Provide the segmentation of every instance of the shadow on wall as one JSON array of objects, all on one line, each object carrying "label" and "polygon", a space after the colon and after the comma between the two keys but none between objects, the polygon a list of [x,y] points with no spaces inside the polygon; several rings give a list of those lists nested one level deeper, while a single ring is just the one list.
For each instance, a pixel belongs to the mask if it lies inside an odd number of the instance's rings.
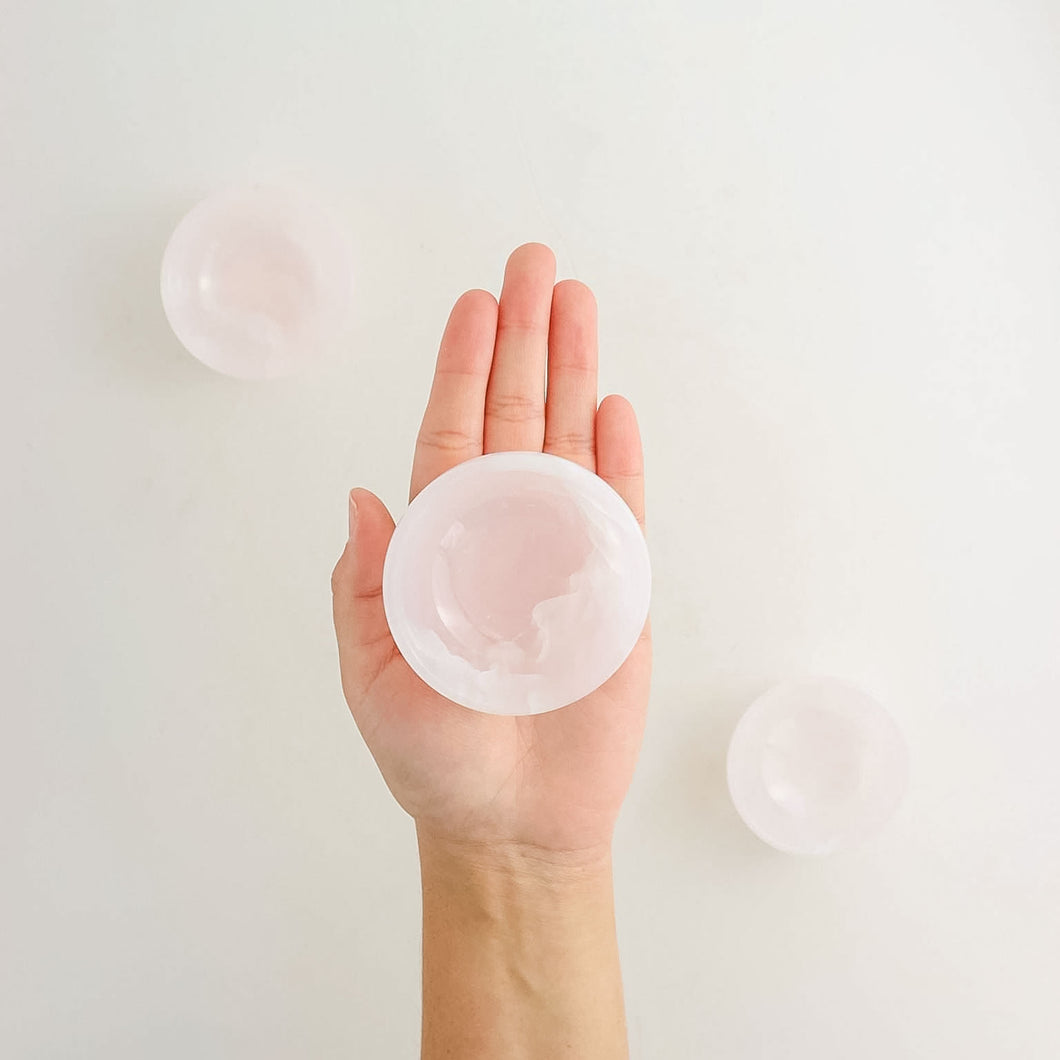
[{"label": "shadow on wall", "polygon": [[224,378],[204,367],[185,351],[167,323],[161,302],[160,283],[161,258],[170,236],[184,213],[194,204],[190,197],[166,203],[132,203],[103,205],[93,218],[85,250],[92,260],[86,263],[86,299],[95,328],[87,338],[89,355],[106,369],[117,370],[127,378],[175,383],[193,380],[200,382]]},{"label": "shadow on wall", "polygon": [[[726,774],[726,757],[730,738],[747,705],[774,683],[770,680],[743,680],[721,687],[655,693],[655,710],[660,702],[666,702],[666,731],[646,736],[661,745],[652,757],[651,775],[639,778],[645,792],[636,802],[634,816],[645,816],[651,825],[645,830],[671,851],[681,849],[686,857],[722,876],[737,867],[759,864],[782,856],[757,838],[740,819],[729,795]],[[656,716],[656,727],[663,727]]]}]

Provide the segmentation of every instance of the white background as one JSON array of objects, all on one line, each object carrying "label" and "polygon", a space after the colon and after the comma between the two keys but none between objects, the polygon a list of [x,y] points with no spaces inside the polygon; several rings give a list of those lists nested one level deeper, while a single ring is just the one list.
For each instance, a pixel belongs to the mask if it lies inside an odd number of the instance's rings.
[{"label": "white background", "polygon": [[[13,1058],[398,1058],[416,1055],[419,1033],[419,886],[412,823],[391,799],[340,698],[327,577],[345,539],[347,489],[363,484],[403,511],[413,442],[445,317],[463,289],[499,287],[506,255],[528,239],[554,247],[560,271],[592,286],[600,304],[602,387],[633,399],[645,434],[657,652],[650,726],[616,839],[618,916],[633,1056],[650,1060],[1056,1058],[1060,1036],[1050,1005],[1060,978],[1060,504],[1060,7],[1054,2],[557,2],[52,2],[5,0],[0,38],[0,294],[2,333],[3,612],[0,786],[0,1055]],[[213,374],[181,350],[161,314],[157,268],[168,233],[199,197],[240,178],[300,179],[333,194],[358,252],[357,323],[350,346],[291,382],[243,383]],[[817,861],[775,854],[744,829],[724,791],[724,746],[743,707],[773,682],[809,671],[856,679],[888,706],[910,741],[911,790],[889,829],[862,850]]]}]

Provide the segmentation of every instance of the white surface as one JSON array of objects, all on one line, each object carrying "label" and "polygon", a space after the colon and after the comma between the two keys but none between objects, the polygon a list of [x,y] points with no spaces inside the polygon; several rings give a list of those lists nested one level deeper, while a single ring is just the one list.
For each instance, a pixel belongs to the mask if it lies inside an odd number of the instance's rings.
[{"label": "white surface", "polygon": [[[556,248],[561,274],[589,282],[600,302],[603,389],[632,397],[645,434],[657,660],[646,746],[616,839],[618,913],[633,1055],[649,1059],[1054,1058],[1060,1051],[1052,985],[1060,980],[1060,868],[1058,475],[1060,356],[1060,21],[1053,3],[543,3],[14,3],[0,33],[0,298],[3,307],[4,687],[0,780],[0,1054],[13,1057],[410,1057],[418,1043],[418,883],[412,825],[392,801],[341,702],[327,579],[345,537],[347,488],[365,484],[402,511],[414,438],[446,314],[464,288],[498,288],[506,254],[531,238]],[[159,255],[178,218],[200,197],[234,179],[273,175],[315,179],[338,193],[358,249],[359,317],[350,349],[296,380],[254,385],[216,376],[179,349],[158,300]],[[741,825],[725,793],[724,748],[741,709],[769,684],[804,671],[856,679],[893,713],[911,745],[910,793],[887,831],[866,850],[811,862],[771,852]]]},{"label": "white surface", "polygon": [[644,534],[625,499],[600,477],[572,461],[544,452],[492,452],[460,463],[422,488],[397,524],[384,561],[382,593],[387,622],[397,648],[416,674],[442,695],[471,709],[501,715],[532,715],[562,708],[595,691],[619,669],[641,637],[649,611],[651,590],[650,558]]}]

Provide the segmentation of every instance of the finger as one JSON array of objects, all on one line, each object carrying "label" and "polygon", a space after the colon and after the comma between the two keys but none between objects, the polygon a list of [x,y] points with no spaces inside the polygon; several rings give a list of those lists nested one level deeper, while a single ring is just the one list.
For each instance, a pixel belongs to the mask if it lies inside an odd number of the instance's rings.
[{"label": "finger", "polygon": [[382,501],[368,490],[356,489],[350,493],[351,536],[332,574],[333,613],[344,690],[352,709],[364,689],[391,657],[395,649],[383,607],[382,588],[383,563],[395,524]]},{"label": "finger", "polygon": [[611,485],[626,501],[643,530],[645,526],[644,475],[643,455],[639,429],[632,405],[623,397],[609,394],[601,403],[596,415],[596,473]]},{"label": "finger", "polygon": [[520,450],[542,451],[545,418],[544,397],[550,311],[556,267],[554,253],[544,244],[528,243],[516,249],[508,259],[498,311],[497,333],[492,366],[486,394],[483,442],[485,452]]},{"label": "finger", "polygon": [[548,362],[544,450],[574,461],[591,470],[595,470],[595,421],[597,406],[597,367],[598,357],[596,300],[590,288],[576,280],[564,280],[553,289],[548,346]]},{"label": "finger", "polygon": [[483,290],[470,290],[461,296],[452,309],[440,346],[431,390],[416,442],[409,496],[410,501],[432,480],[458,463],[482,453],[484,405],[497,329],[498,306],[493,294]]}]

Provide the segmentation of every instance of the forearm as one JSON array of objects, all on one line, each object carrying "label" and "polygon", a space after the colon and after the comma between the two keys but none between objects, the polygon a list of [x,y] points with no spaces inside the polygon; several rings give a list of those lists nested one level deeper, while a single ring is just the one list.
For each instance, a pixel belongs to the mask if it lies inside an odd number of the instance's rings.
[{"label": "forearm", "polygon": [[614,920],[613,887],[609,850],[591,859],[530,856],[520,850],[459,846],[419,835],[423,901],[423,1060],[446,1057],[533,1060],[570,1056],[590,1060],[621,1060],[628,1056],[622,988]]}]

